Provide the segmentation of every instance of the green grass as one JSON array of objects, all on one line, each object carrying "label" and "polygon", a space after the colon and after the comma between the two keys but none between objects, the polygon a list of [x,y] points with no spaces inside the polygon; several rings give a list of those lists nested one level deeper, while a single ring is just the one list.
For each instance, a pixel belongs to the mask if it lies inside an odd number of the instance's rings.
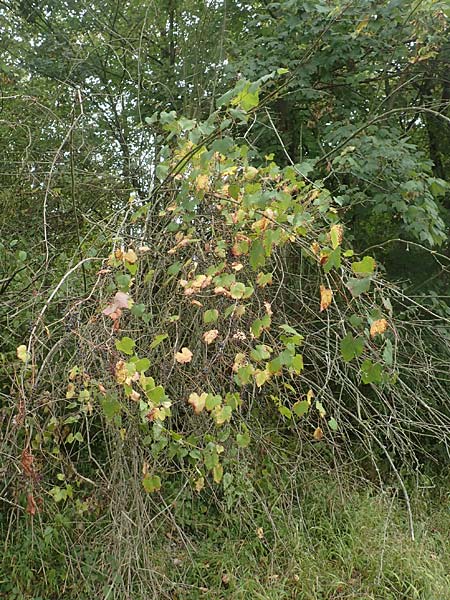
[{"label": "green grass", "polygon": [[[32,524],[25,518],[9,532],[0,573],[0,597],[10,600],[35,600],[109,598],[140,600],[155,598],[178,600],[211,599],[388,600],[450,600],[450,519],[445,484],[427,494],[417,492],[412,496],[417,541],[411,542],[405,508],[394,489],[382,492],[348,475],[311,470],[293,475],[270,468],[254,472],[243,467],[230,481],[222,497],[187,495],[156,523],[147,540],[131,538],[122,542],[135,558],[134,564],[120,564],[121,556],[114,556],[108,549],[108,537],[117,534],[114,524],[104,519],[90,524],[78,522],[74,515],[55,513],[51,521]],[[145,555],[147,559],[145,568],[138,563]]]}]

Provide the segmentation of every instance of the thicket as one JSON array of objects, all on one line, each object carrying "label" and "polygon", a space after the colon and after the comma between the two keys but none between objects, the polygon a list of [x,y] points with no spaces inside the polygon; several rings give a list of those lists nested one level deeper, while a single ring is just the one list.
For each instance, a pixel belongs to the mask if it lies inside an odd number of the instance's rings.
[{"label": "thicket", "polygon": [[[357,484],[353,493],[342,483],[341,492],[363,514],[386,515],[370,494],[372,484],[402,500],[404,521],[400,536],[415,538],[413,484],[445,477],[450,433],[449,394],[450,337],[449,333],[447,224],[448,189],[444,166],[448,158],[436,136],[436,119],[448,128],[448,80],[426,76],[427,64],[443,70],[448,52],[448,9],[435,3],[401,8],[397,3],[367,2],[367,14],[355,24],[356,7],[325,3],[260,3],[246,14],[238,4],[197,7],[168,2],[166,13],[132,4],[114,13],[105,44],[100,7],[89,9],[83,27],[64,2],[42,11],[33,4],[3,8],[12,94],[3,94],[5,151],[3,181],[1,307],[4,336],[1,360],[3,511],[1,525],[12,576],[4,566],[1,580],[8,598],[32,597],[36,581],[52,597],[85,597],[101,591],[107,597],[192,597],[213,592],[199,582],[191,534],[204,529],[204,545],[217,552],[221,537],[212,533],[219,522],[231,557],[236,538],[251,531],[261,548],[246,558],[266,562],[270,548],[298,547],[316,524],[301,514],[302,498],[311,499],[307,478],[329,469],[352,481],[356,471],[369,481],[367,497]],[[233,582],[224,570],[217,585],[229,597],[286,597],[377,593],[358,580],[358,567],[334,580],[298,583],[286,564],[285,581],[268,596],[254,581]],[[377,576],[385,598],[429,598],[445,592],[445,566],[436,566],[434,584],[406,569],[403,584],[381,568]],[[175,50],[185,31],[199,41],[198,19],[205,24],[212,9],[211,32],[222,32],[219,70],[211,89],[187,74],[194,64],[210,73],[217,48]],[[142,15],[161,44],[160,67],[148,68],[139,53],[149,52],[146,28],[135,29]],[[347,511],[335,527],[361,545]],[[143,98],[149,76],[158,77],[152,110]],[[170,552],[170,540],[181,577],[160,563]],[[411,42],[382,30],[387,15]],[[246,32],[244,65],[232,28]],[[31,564],[12,558],[11,546],[24,548]],[[432,551],[425,540],[416,555],[431,561]],[[35,43],[25,47],[19,33],[34,32]],[[348,95],[347,86],[359,83],[358,100]],[[51,60],[69,39],[71,44],[59,60]],[[319,475],[318,490],[331,486],[326,476]],[[53,25],[59,22],[76,38],[59,33]],[[356,66],[367,51],[375,63]],[[389,545],[390,565],[401,559]],[[429,147],[422,141],[427,127]]]}]

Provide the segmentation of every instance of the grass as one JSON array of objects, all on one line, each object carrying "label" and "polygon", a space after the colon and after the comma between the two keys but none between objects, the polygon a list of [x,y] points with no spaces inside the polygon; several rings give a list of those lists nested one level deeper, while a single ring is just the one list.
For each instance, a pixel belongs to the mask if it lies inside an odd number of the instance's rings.
[{"label": "grass", "polygon": [[[293,473],[265,464],[253,470],[243,463],[227,482],[223,496],[213,498],[212,490],[202,496],[186,494],[156,524],[148,540],[134,539],[135,560],[123,565],[121,556],[110,551],[107,540],[119,534],[107,517],[83,523],[67,506],[65,513],[56,512],[32,523],[23,517],[18,527],[12,528],[5,543],[0,578],[0,598],[11,600],[81,600],[93,598],[141,600],[155,598],[178,600],[204,599],[263,600],[299,599],[304,600],[450,600],[450,514],[444,479],[440,487],[427,492],[416,491],[412,497],[417,541],[410,540],[405,508],[395,489],[381,491],[366,482],[357,481],[354,473],[340,473],[311,468]],[[152,569],[139,564],[145,554]],[[133,545],[133,527],[129,539],[121,541]]]}]

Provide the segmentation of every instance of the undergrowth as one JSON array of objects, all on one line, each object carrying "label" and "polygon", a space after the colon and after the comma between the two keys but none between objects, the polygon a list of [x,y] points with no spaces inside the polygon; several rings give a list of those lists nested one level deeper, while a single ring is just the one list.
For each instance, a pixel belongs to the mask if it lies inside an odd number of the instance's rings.
[{"label": "undergrowth", "polygon": [[[411,542],[403,503],[394,486],[382,489],[357,476],[355,468],[298,467],[292,473],[271,461],[261,459],[253,464],[242,464],[221,497],[182,496],[180,501],[169,491],[159,497],[147,538],[142,538],[131,509],[119,522],[107,514],[93,511],[90,520],[80,518],[69,505],[52,514],[44,513],[37,520],[23,514],[21,526],[8,530],[8,524],[2,521],[3,559],[0,575],[0,597],[10,600],[87,600],[91,598],[142,600],[152,598],[188,600],[193,599],[272,599],[445,600],[450,598],[449,498],[444,495],[445,479],[439,476],[439,488],[432,479],[421,479],[422,486],[412,496],[417,541]],[[150,558],[151,566],[145,565],[145,557]]]}]

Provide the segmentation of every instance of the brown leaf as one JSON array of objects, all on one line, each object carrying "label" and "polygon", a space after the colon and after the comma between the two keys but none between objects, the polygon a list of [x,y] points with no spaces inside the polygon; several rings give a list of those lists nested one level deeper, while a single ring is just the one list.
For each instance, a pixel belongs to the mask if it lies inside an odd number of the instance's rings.
[{"label": "brown leaf", "polygon": [[323,430],[319,427],[318,426],[314,432],[313,436],[316,441],[320,441],[323,437]]},{"label": "brown leaf", "polygon": [[333,293],[331,289],[325,288],[325,286],[321,285],[320,288],[320,312],[321,312],[327,309],[330,305],[332,301],[333,295]]},{"label": "brown leaf", "polygon": [[386,319],[382,318],[375,321],[371,324],[370,330],[370,334],[373,339],[376,335],[380,335],[383,334],[386,330],[388,326],[388,323]]},{"label": "brown leaf", "polygon": [[34,478],[36,477],[36,475],[33,464],[34,460],[33,456],[29,450],[26,448],[22,451],[21,458],[21,464],[24,474],[29,477]]},{"label": "brown leaf", "polygon": [[27,494],[27,501],[26,512],[31,515],[34,516],[36,513],[38,508],[36,502],[32,493]]},{"label": "brown leaf", "polygon": [[175,359],[178,363],[183,364],[185,364],[191,362],[193,355],[193,354],[187,347],[183,347],[181,351],[182,352],[177,352],[175,355]]}]

